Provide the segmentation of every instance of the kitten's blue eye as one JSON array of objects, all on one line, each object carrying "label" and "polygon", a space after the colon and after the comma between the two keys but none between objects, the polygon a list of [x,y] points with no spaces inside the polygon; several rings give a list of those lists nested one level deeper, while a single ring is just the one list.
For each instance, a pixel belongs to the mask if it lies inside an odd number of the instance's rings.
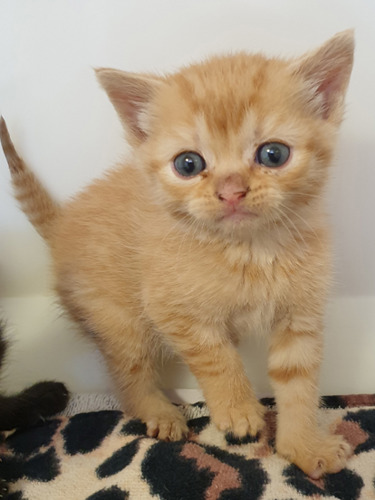
[{"label": "kitten's blue eye", "polygon": [[174,167],[178,174],[185,177],[193,177],[197,175],[201,172],[206,168],[206,164],[204,158],[196,152],[183,152],[176,157],[173,161]]},{"label": "kitten's blue eye", "polygon": [[280,167],[286,163],[289,158],[290,154],[290,148],[284,144],[276,142],[272,142],[261,145],[258,149],[256,153],[256,161],[260,164],[268,167],[275,168]]}]

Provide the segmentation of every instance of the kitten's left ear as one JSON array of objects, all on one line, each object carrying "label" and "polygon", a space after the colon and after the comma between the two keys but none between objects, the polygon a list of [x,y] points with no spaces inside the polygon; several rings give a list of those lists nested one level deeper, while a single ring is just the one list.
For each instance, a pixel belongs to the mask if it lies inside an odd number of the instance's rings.
[{"label": "kitten's left ear", "polygon": [[353,30],[346,30],[336,35],[315,51],[309,53],[296,60],[292,63],[294,71],[305,79],[309,87],[311,99],[311,103],[323,118],[338,123],[341,119],[345,94],[349,81],[353,63],[354,43],[354,34]]},{"label": "kitten's left ear", "polygon": [[101,85],[107,93],[125,128],[129,134],[129,140],[133,145],[137,145],[143,141],[147,136],[148,109],[151,101],[162,84],[162,79],[157,77],[126,72],[114,69],[106,68],[96,68],[96,75]]}]

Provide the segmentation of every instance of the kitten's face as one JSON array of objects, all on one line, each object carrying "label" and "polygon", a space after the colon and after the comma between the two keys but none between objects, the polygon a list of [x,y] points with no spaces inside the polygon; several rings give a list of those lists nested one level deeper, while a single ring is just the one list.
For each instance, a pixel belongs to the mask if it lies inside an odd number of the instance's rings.
[{"label": "kitten's face", "polygon": [[335,129],[308,106],[308,97],[300,79],[292,76],[287,64],[279,61],[270,62],[258,57],[239,55],[214,60],[202,65],[192,67],[171,78],[160,92],[153,111],[154,118],[149,125],[149,139],[145,146],[150,164],[163,188],[165,203],[175,216],[215,230],[227,232],[252,231],[281,219],[293,219],[300,206],[315,200],[326,178],[326,164],[329,160]]},{"label": "kitten's face", "polygon": [[213,58],[206,62],[185,68],[178,73],[163,78],[149,75],[137,75],[109,69],[99,69],[96,75],[107,92],[129,134],[129,139],[135,148],[140,168],[146,168],[152,177],[155,193],[174,217],[193,223],[193,227],[228,234],[248,235],[259,229],[290,225],[301,219],[301,207],[313,206],[318,200],[327,176],[327,167],[331,157],[335,134],[342,118],[343,102],[351,71],[353,56],[353,32],[347,31],[337,35],[315,51],[294,60],[268,59],[260,55],[239,54],[231,56]]}]

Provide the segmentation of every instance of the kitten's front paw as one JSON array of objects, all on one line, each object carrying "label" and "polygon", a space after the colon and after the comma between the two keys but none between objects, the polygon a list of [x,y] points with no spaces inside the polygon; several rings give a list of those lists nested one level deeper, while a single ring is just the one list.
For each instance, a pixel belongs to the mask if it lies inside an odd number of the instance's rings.
[{"label": "kitten's front paw", "polygon": [[188,433],[188,427],[184,418],[177,408],[171,407],[170,411],[151,416],[145,421],[147,428],[147,435],[161,440],[170,441],[178,441],[186,437]]},{"label": "kitten's front paw", "polygon": [[292,435],[289,440],[283,442],[277,443],[276,447],[278,452],[305,472],[309,476],[313,479],[318,479],[326,473],[338,473],[346,464],[347,460],[352,453],[352,447],[339,435],[329,435],[325,436],[316,436],[309,438],[303,436],[299,438]]},{"label": "kitten's front paw", "polygon": [[219,430],[226,432],[230,432],[237,437],[243,437],[250,434],[250,435],[255,436],[261,431],[264,426],[264,415],[265,409],[257,400],[232,407],[218,408],[211,410],[213,420]]}]

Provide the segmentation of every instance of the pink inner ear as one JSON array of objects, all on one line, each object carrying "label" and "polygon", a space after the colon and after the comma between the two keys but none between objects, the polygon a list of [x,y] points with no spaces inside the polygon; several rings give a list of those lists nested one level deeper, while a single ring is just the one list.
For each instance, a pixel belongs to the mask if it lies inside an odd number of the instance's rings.
[{"label": "pink inner ear", "polygon": [[147,129],[145,129],[144,114],[147,113],[148,106],[161,82],[159,79],[143,75],[128,73],[122,71],[109,68],[100,68],[96,71],[99,82],[107,93],[111,101],[123,124],[129,133],[129,138],[133,137],[137,141],[143,141],[147,136]]},{"label": "pink inner ear", "polygon": [[110,95],[112,99],[116,104],[116,108],[121,115],[125,120],[127,124],[138,139],[142,140],[146,138],[146,134],[144,130],[140,127],[139,120],[139,114],[142,109],[144,105],[144,99],[137,95],[130,92],[128,93],[122,89],[111,90]]},{"label": "pink inner ear", "polygon": [[141,110],[142,106],[141,101],[137,101],[122,101],[125,108],[127,117],[127,121],[130,127],[134,133],[140,140],[144,140],[146,137],[146,132],[140,127],[139,120],[139,114]]},{"label": "pink inner ear", "polygon": [[323,118],[326,119],[328,118],[331,112],[336,98],[341,89],[343,83],[341,76],[338,72],[333,72],[328,74],[320,84],[317,89],[317,93],[323,95]]},{"label": "pink inner ear", "polygon": [[336,35],[317,50],[298,60],[296,68],[298,72],[315,90],[316,103],[320,108],[320,114],[325,119],[333,118],[335,121],[341,117],[343,100],[349,80],[352,67],[354,46],[353,33],[349,30]]}]

